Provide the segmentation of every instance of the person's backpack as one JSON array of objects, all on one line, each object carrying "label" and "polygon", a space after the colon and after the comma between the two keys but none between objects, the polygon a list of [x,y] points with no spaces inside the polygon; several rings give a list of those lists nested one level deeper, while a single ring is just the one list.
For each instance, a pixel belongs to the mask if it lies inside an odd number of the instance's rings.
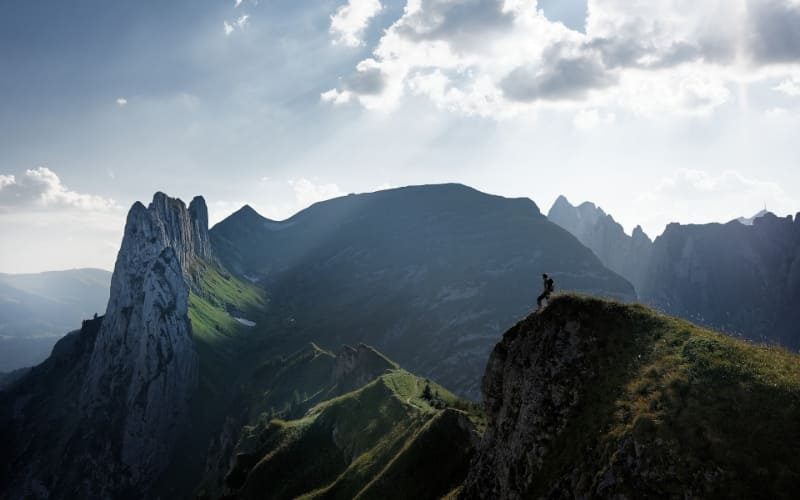
[{"label": "person's backpack", "polygon": [[547,291],[549,292],[553,292],[554,290],[554,281],[552,278],[548,278],[546,283],[547,285]]}]

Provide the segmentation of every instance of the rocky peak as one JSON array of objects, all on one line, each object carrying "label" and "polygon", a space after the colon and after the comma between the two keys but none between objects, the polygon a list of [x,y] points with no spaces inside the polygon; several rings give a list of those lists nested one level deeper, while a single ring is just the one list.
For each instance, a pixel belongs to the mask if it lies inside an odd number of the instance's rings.
[{"label": "rocky peak", "polygon": [[105,436],[104,452],[91,459],[108,480],[108,485],[98,485],[98,491],[105,495],[126,488],[143,488],[151,484],[168,463],[172,448],[188,415],[188,403],[197,381],[198,365],[188,314],[189,287],[187,278],[193,265],[211,257],[208,235],[207,210],[203,198],[195,197],[188,210],[181,200],[157,192],[148,208],[136,202],[129,213],[112,280],[110,297],[105,317],[95,343],[81,397],[81,407],[87,422],[101,422],[108,430]]},{"label": "rocky peak", "polygon": [[637,225],[634,229],[632,233],[632,238],[635,243],[641,242],[652,243],[652,241],[648,235],[644,231],[641,225]]}]

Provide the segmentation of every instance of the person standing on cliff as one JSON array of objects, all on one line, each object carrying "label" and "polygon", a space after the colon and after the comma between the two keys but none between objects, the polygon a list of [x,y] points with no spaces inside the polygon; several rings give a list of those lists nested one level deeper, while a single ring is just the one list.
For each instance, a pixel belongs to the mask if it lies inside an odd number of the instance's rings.
[{"label": "person standing on cliff", "polygon": [[542,304],[543,300],[547,300],[549,305],[550,297],[554,290],[554,280],[545,273],[542,275],[544,288],[542,294],[537,297],[537,311],[542,309]]}]

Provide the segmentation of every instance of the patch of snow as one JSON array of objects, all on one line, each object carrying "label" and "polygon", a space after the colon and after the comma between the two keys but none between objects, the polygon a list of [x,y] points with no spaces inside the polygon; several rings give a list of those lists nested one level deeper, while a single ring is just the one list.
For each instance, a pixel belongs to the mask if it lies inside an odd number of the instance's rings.
[{"label": "patch of snow", "polygon": [[248,327],[252,327],[256,326],[256,322],[243,318],[237,317],[232,318],[239,323]]}]

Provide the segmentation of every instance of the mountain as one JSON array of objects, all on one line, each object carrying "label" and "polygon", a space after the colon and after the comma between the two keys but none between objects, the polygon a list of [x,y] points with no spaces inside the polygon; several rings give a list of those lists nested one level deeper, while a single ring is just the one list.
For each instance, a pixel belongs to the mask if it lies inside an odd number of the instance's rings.
[{"label": "mountain", "polygon": [[747,225],[753,225],[755,220],[764,216],[769,213],[765,208],[751,217],[740,217],[734,220],[742,224]]},{"label": "mountain", "polygon": [[0,371],[9,371],[38,364],[48,356],[57,340],[67,332],[80,326],[81,320],[92,317],[96,313],[102,314],[108,301],[111,273],[98,269],[76,269],[32,274],[0,274]]},{"label": "mountain", "polygon": [[[378,351],[357,343],[334,354],[293,333],[290,321],[280,328],[286,318],[266,290],[236,277],[221,265],[210,242],[205,201],[197,196],[188,207],[181,201],[157,192],[148,208],[138,202],[131,207],[114,271],[106,315],[83,321],[81,328],[61,338],[46,361],[25,373],[4,377],[0,395],[0,437],[5,445],[0,464],[1,498],[98,498],[185,497],[195,494],[251,496],[251,485],[273,480],[276,469],[240,461],[241,454],[278,453],[295,440],[324,444],[330,453],[317,472],[338,470],[344,479],[314,485],[337,491],[385,491],[387,478],[409,474],[410,463],[438,460],[437,449],[461,454],[451,468],[423,483],[444,494],[462,481],[475,439],[472,419],[479,419],[473,404],[457,398],[437,384],[404,371]],[[335,437],[343,429],[371,431],[356,449]],[[275,449],[253,448],[253,438],[261,423],[268,423],[264,436]],[[358,427],[352,427],[352,404],[369,404]],[[317,441],[321,432],[334,431],[334,442]],[[227,481],[231,474],[245,482]],[[327,346],[331,336],[319,335]]]},{"label": "mountain", "polygon": [[652,249],[652,242],[639,225],[636,227],[631,236],[627,235],[621,225],[615,221],[611,215],[605,213],[601,208],[590,202],[585,202],[578,206],[574,206],[563,196],[559,196],[548,213],[548,219],[568,231],[594,252],[605,266],[624,277],[632,283],[638,292],[640,292]]},{"label": "mountain", "polygon": [[4,484],[14,485],[3,492],[4,497],[44,496],[93,498],[134,496],[147,491],[167,465],[179,436],[189,419],[189,403],[198,382],[198,360],[188,315],[189,293],[188,283],[209,256],[205,201],[197,197],[187,209],[183,203],[158,192],[148,208],[137,202],[130,210],[111,283],[110,297],[105,316],[83,322],[82,328],[59,340],[50,357],[0,394],[0,428],[7,445],[0,473]]},{"label": "mountain", "polygon": [[460,498],[793,498],[800,473],[800,459],[796,444],[800,438],[800,357],[777,348],[759,347],[659,314],[641,305],[627,305],[565,294],[555,299],[542,313],[530,315],[507,332],[491,354],[482,385],[488,422]]},{"label": "mountain", "polygon": [[648,271],[641,293],[642,299],[662,310],[723,331],[757,341],[777,342],[793,349],[800,348],[800,310],[797,306],[800,301],[800,218],[779,218],[769,213],[754,220],[753,225],[744,225],[736,221],[725,224],[684,225],[670,224],[654,244]]},{"label": "mountain", "polygon": [[212,245],[222,264],[233,273],[256,283],[269,294],[270,328],[310,342],[325,338],[329,345],[367,343],[390,355],[407,369],[441,383],[458,394],[476,399],[485,359],[501,332],[533,307],[542,287],[540,275],[545,271],[555,278],[557,288],[633,300],[635,291],[627,281],[605,268],[593,253],[565,231],[547,220],[532,201],[488,195],[458,184],[410,187],[344,197],[319,203],[282,222],[266,219],[247,206],[215,226],[211,232]]},{"label": "mountain", "polygon": [[769,212],[761,212],[751,219],[732,221],[726,224],[672,224],[652,243],[637,228],[632,237],[626,236],[621,227],[591,202],[574,207],[561,196],[550,211],[549,218],[571,232],[596,253],[606,266],[633,280],[640,301],[663,311],[733,335],[760,342],[779,343],[794,350],[800,348],[800,332],[797,327],[800,316],[796,305],[800,299],[800,220],[790,217],[780,218]]}]

